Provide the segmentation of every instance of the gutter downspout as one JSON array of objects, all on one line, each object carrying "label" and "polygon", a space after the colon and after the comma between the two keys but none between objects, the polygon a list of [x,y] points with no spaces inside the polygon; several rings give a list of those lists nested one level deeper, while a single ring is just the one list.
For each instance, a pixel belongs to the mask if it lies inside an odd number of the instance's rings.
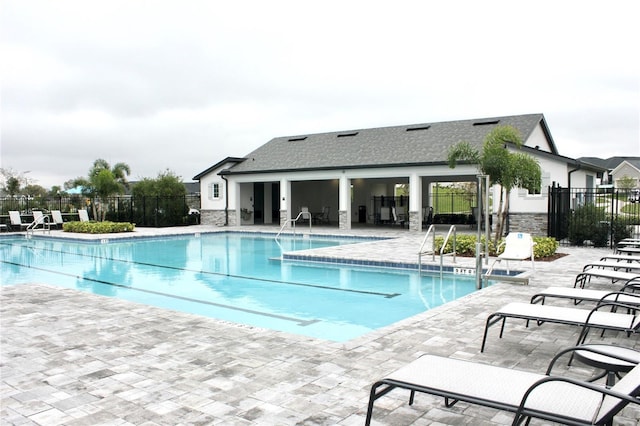
[{"label": "gutter downspout", "polygon": [[576,168],[568,172],[568,188],[570,191],[571,187],[571,174],[581,169],[581,164],[578,164]]},{"label": "gutter downspout", "polygon": [[228,209],[229,199],[228,192],[229,194],[228,187],[228,182],[227,178],[223,175],[221,173],[221,177],[225,182],[225,226],[228,226]]}]

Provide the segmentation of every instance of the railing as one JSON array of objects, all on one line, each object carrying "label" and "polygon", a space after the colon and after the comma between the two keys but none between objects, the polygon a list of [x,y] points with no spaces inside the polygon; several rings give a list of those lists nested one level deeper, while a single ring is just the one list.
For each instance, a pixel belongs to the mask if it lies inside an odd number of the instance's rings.
[{"label": "railing", "polygon": [[[300,212],[295,219],[292,219],[291,222],[293,230],[293,234],[295,237],[296,231],[296,223],[300,220],[304,218],[305,216],[308,218],[309,224],[309,233],[313,232],[312,231],[312,217],[310,212]],[[289,225],[289,221],[285,221],[285,222],[280,229],[275,238],[277,240],[285,228]]]},{"label": "railing", "polygon": [[104,199],[94,199],[80,195],[71,195],[69,196],[39,197],[0,197],[0,223],[7,220],[8,212],[15,210],[26,216],[36,210],[47,212],[54,210],[60,210],[64,215],[73,214],[80,209],[87,209],[92,216],[95,210],[97,217],[91,217],[95,220],[103,219],[116,222],[128,222],[135,223],[136,227],[160,227],[194,225],[199,223],[199,215],[191,214],[192,209],[200,210],[200,195],[170,196],[165,197],[155,196],[134,197],[128,196],[111,197]]},{"label": "railing", "polygon": [[[442,276],[443,270],[443,260],[444,256],[448,256],[453,255],[453,261],[455,264],[456,258],[456,225],[451,225],[440,250],[440,273]],[[444,253],[445,248],[453,233],[452,246],[452,253]]]},{"label": "railing", "polygon": [[[440,249],[439,255],[440,261],[440,274],[443,275],[443,264],[444,256],[453,256],[453,261],[455,264],[456,258],[456,225],[451,225]],[[435,244],[436,234],[434,225],[430,225],[418,251],[418,268],[420,275],[422,272],[422,256],[432,254],[432,261],[435,261]],[[445,253],[445,247],[451,238],[453,251],[450,253]],[[425,249],[425,247],[431,240],[431,249]]]},{"label": "railing", "polygon": [[43,232],[50,232],[50,224],[48,215],[43,215],[36,218],[26,227],[27,237],[34,234],[35,230],[38,230],[38,225],[42,225]]},{"label": "railing", "polygon": [[[418,252],[418,267],[420,275],[422,271],[422,255],[428,254],[432,254],[432,261],[435,261],[435,227],[432,223],[429,227],[422,242]],[[425,250],[425,246],[428,242],[430,235],[432,238],[432,245],[431,250]]]}]

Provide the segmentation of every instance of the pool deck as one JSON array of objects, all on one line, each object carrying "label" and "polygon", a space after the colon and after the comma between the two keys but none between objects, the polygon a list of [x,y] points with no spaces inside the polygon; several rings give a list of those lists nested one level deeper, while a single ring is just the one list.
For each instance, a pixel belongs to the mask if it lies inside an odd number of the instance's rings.
[{"label": "pool deck", "polygon": [[[579,328],[549,324],[525,326],[524,321],[508,320],[502,340],[497,326],[490,329],[485,353],[479,352],[486,318],[491,312],[512,301],[528,302],[530,295],[549,285],[573,287],[573,280],[584,264],[612,252],[608,249],[561,247],[558,251],[568,255],[551,262],[536,262],[536,272],[530,275],[529,284],[497,283],[483,290],[350,341],[337,343],[235,324],[37,283],[0,287],[0,326],[1,424],[84,425],[363,425],[371,383],[424,354],[433,354],[543,373],[553,354],[576,343]],[[511,425],[513,414],[463,403],[447,409],[442,399],[418,393],[414,405],[408,406],[408,391],[396,390],[376,401],[372,425]],[[317,228],[314,232],[347,235],[385,236],[391,239],[323,249],[322,255],[377,261],[415,261],[422,236],[401,230],[355,229],[348,231]],[[639,336],[608,332],[603,337],[592,331],[588,341],[622,345],[640,350]],[[234,229],[193,226],[185,228],[137,229],[135,236],[221,231]],[[628,407],[616,419],[617,425],[637,425],[640,421],[640,408]],[[574,363],[569,372],[576,376],[592,374],[592,370]],[[276,227],[244,227],[245,231],[278,232]],[[593,281],[588,288],[618,288],[604,281]],[[513,262],[513,269],[531,269],[528,263]],[[457,258],[456,265],[472,265],[473,259]],[[570,302],[552,302],[569,307]],[[52,235],[69,236],[52,231]]]}]

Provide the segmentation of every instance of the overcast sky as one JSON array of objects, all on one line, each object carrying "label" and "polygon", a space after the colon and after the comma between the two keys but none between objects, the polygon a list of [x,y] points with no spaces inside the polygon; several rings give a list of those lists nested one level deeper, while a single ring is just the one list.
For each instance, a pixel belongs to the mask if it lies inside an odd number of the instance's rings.
[{"label": "overcast sky", "polygon": [[640,155],[640,64],[637,1],[354,1],[177,1],[3,0],[1,4],[1,166],[23,174],[46,188],[86,174],[97,157],[112,163],[125,162],[131,167],[130,181],[155,176],[167,168],[187,180],[227,156],[243,156],[276,136],[543,112],[560,154],[574,158],[588,156]]}]

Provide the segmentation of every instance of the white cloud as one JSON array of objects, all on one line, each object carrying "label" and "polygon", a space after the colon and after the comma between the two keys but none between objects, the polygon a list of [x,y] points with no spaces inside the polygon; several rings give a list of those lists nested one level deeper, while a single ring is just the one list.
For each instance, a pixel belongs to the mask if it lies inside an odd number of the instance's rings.
[{"label": "white cloud", "polygon": [[1,167],[32,171],[31,176],[47,187],[86,173],[96,158],[128,162],[134,177],[154,176],[168,167],[187,180],[226,156],[243,156],[275,136],[411,123],[527,113],[545,113],[560,153],[569,156],[640,155],[640,60],[635,52],[639,34],[633,1],[569,3],[546,0],[534,2],[489,1],[483,2],[360,1],[311,3],[295,1],[191,2],[159,1],[38,1],[2,2],[2,52],[5,64],[2,82]]}]

